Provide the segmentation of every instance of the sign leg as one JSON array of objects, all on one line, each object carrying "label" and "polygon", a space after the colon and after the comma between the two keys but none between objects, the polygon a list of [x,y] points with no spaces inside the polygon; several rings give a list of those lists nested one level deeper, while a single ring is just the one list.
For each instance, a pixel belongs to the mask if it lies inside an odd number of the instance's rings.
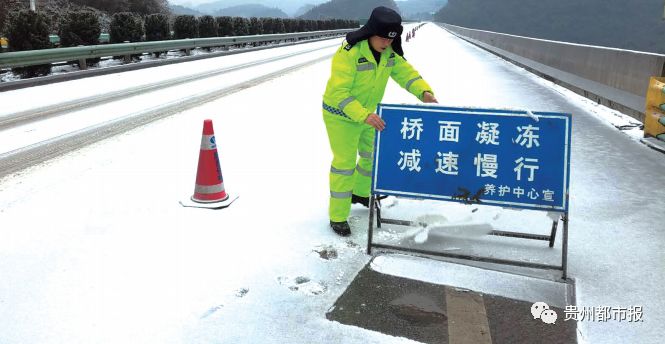
[{"label": "sign leg", "polygon": [[370,255],[371,253],[372,241],[373,229],[374,209],[374,205],[375,199],[374,194],[370,194],[369,207],[369,218],[368,235],[367,254]]},{"label": "sign leg", "polygon": [[378,194],[376,199],[375,197],[375,200],[374,205],[376,210],[377,216],[377,228],[381,228],[382,223],[381,212],[381,206],[380,199],[378,199]]},{"label": "sign leg", "polygon": [[568,215],[567,213],[562,216],[563,226],[563,232],[562,255],[562,268],[563,272],[562,277],[565,281],[567,278],[567,262],[568,240]]},{"label": "sign leg", "polygon": [[549,246],[551,249],[554,245],[557,231],[558,221],[557,219],[557,221],[553,221],[549,243]]}]

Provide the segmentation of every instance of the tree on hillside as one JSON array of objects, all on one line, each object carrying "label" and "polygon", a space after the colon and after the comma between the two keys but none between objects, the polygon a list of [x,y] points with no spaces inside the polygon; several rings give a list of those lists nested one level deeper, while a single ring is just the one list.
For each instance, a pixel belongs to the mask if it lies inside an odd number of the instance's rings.
[{"label": "tree on hillside", "polygon": [[145,15],[159,13],[169,13],[168,0],[124,0],[128,2],[128,11]]},{"label": "tree on hillside", "polygon": [[168,0],[69,0],[78,5],[92,7],[107,12],[110,14],[121,12],[131,12],[143,15],[158,13],[169,13]]},{"label": "tree on hillside", "polygon": [[8,13],[18,11],[19,9],[26,8],[24,1],[18,0],[0,0],[0,33],[7,33],[6,28],[8,20]]},{"label": "tree on hillside", "polygon": [[[59,31],[59,24],[69,11],[76,10],[80,7],[72,5],[69,0],[39,0],[37,4],[38,12],[45,15],[47,17],[49,25],[49,31],[54,33]],[[29,1],[23,0],[0,0],[0,33],[7,33],[7,27],[8,15],[16,12],[22,9],[27,11],[29,8]]]},{"label": "tree on hillside", "polygon": [[73,3],[82,6],[86,6],[94,8],[111,14],[119,12],[126,12],[129,6],[127,0],[69,0]]},{"label": "tree on hillside", "polygon": [[68,0],[41,0],[37,2],[38,6],[38,12],[46,15],[49,20],[49,29],[51,33],[56,33],[60,31],[60,23],[63,22],[71,11],[75,11],[80,9],[80,6],[74,5]]}]

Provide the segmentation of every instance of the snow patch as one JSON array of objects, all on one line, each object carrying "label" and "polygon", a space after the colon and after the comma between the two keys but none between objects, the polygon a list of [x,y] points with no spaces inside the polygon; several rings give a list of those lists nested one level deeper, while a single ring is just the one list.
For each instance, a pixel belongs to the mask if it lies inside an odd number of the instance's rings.
[{"label": "snow patch", "polygon": [[318,295],[322,294],[326,292],[327,288],[326,284],[324,282],[320,282],[312,281],[309,277],[303,276],[298,276],[294,278],[282,276],[277,278],[278,284],[288,287],[289,290],[293,291],[297,291],[303,294],[308,295]]}]

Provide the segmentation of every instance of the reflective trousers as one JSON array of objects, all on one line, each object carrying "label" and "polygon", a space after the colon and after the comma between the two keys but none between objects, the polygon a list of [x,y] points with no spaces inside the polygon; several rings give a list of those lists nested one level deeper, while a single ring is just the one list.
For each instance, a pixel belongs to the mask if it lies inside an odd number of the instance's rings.
[{"label": "reflective trousers", "polygon": [[375,133],[375,129],[367,124],[354,122],[324,111],[323,115],[333,156],[329,177],[330,191],[329,214],[330,220],[336,222],[346,221],[350,211],[352,194],[364,197],[369,197],[371,184],[371,174],[373,161],[372,157]]}]

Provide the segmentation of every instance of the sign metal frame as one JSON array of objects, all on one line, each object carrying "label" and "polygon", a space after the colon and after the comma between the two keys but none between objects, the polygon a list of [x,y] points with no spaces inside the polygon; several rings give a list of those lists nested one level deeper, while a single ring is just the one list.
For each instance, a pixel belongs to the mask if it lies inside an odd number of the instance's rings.
[{"label": "sign metal frame", "polygon": [[[378,164],[381,132],[377,133],[374,146],[375,151],[370,198],[367,253],[372,255],[372,248],[407,252],[449,258],[548,270],[558,270],[562,272],[562,280],[567,281],[568,230],[569,220],[569,189],[571,122],[572,116],[568,114],[560,114],[568,118],[565,124],[565,161],[563,186],[566,192],[562,197],[563,206],[547,208],[543,207],[485,203],[480,199],[473,200],[433,195],[422,195],[406,192],[398,192],[375,188],[379,177]],[[538,211],[553,211],[559,214],[558,218],[553,220],[549,236],[520,232],[492,230],[488,235],[544,241],[548,241],[549,247],[553,249],[560,221],[563,228],[561,265],[545,264],[498,258],[442,252],[397,246],[373,242],[374,221],[376,215],[376,227],[381,228],[382,224],[390,224],[404,226],[424,226],[428,224],[412,221],[386,218],[381,215],[381,204],[379,199],[380,195],[391,195],[404,198],[419,199],[429,199],[441,201],[456,201],[468,204],[481,204],[514,208],[526,208]],[[415,110],[438,112],[486,113],[503,114],[511,116],[532,117],[549,116],[553,114],[540,112],[528,113],[526,111],[466,108],[456,108],[436,106],[408,105],[379,104],[377,114],[383,118],[383,109],[397,110],[402,109],[411,111]]]}]

